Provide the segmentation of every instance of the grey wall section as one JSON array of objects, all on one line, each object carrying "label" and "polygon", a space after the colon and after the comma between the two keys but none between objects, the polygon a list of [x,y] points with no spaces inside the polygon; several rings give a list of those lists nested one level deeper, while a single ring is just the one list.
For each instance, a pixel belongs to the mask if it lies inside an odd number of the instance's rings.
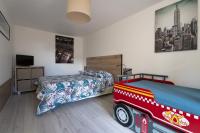
[{"label": "grey wall section", "polygon": [[[11,39],[9,42],[0,32],[0,110],[1,110],[3,106],[7,101],[11,93],[11,86],[12,68],[12,56],[13,52],[12,39],[12,33],[11,35]],[[8,22],[10,26],[11,27],[12,27],[12,23],[5,5],[4,6],[3,0],[0,0],[0,10],[3,14]],[[12,31],[12,28],[11,29]]]},{"label": "grey wall section", "polygon": [[9,79],[9,80],[5,82],[1,87],[0,85],[0,112],[2,110],[7,101],[11,94],[11,79]]}]

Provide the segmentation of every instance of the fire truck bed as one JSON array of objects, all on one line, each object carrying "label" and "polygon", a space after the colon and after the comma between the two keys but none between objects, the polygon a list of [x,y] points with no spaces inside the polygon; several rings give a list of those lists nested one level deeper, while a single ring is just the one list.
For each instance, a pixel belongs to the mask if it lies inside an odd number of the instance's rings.
[{"label": "fire truck bed", "polygon": [[135,82],[125,83],[125,85],[141,88],[149,90],[153,93],[156,101],[157,102],[166,106],[169,106],[177,109],[182,110],[189,113],[200,116],[200,89],[197,89],[185,87],[180,86],[172,85],[161,83],[145,80],[141,80]]}]

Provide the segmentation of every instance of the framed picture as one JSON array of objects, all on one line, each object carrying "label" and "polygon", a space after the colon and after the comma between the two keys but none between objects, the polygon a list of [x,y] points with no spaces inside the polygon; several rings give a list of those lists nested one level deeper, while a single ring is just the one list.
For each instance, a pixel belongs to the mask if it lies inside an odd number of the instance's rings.
[{"label": "framed picture", "polygon": [[10,27],[7,21],[1,11],[0,12],[0,31],[3,36],[8,40],[10,40]]},{"label": "framed picture", "polygon": [[65,37],[56,35],[55,39],[56,41],[56,63],[74,63],[74,39],[69,37]]},{"label": "framed picture", "polygon": [[163,8],[156,11],[155,16],[155,52],[167,52],[180,51],[191,50],[195,50],[197,49],[198,37],[198,31],[197,33],[198,25],[198,0],[183,0],[181,1]]}]

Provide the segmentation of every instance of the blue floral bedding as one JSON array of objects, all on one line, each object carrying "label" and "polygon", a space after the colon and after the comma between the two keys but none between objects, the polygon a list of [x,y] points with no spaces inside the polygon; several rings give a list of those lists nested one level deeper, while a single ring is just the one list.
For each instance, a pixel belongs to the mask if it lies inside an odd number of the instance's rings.
[{"label": "blue floral bedding", "polygon": [[37,97],[40,101],[40,102],[37,108],[37,115],[40,115],[61,105],[65,103],[76,101],[89,97],[101,94],[105,91],[106,87],[111,87],[113,84],[113,78],[111,74],[103,71],[94,72],[92,71],[84,71],[79,74],[75,75],[59,76],[43,77],[39,78],[39,86],[37,92]]}]

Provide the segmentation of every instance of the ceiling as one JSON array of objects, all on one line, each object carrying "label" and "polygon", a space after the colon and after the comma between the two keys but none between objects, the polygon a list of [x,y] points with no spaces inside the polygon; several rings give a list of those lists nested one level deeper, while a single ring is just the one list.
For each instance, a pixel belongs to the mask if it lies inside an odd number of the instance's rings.
[{"label": "ceiling", "polygon": [[29,27],[43,30],[56,33],[68,35],[79,36],[91,33],[107,26],[111,25],[111,24],[146,8],[163,0],[92,0],[92,19],[89,23],[85,24],[77,24],[70,21],[66,18],[66,0],[4,0],[5,4],[6,5],[11,16],[15,24]]}]

